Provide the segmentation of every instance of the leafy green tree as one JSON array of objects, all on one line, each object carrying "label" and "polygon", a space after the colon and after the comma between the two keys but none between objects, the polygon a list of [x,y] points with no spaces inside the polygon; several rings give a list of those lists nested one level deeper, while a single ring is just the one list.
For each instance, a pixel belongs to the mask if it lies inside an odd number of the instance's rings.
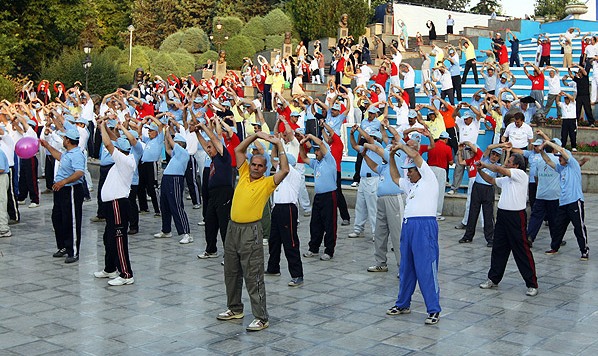
[{"label": "leafy green tree", "polygon": [[240,68],[243,63],[243,58],[247,57],[251,58],[256,53],[254,48],[250,40],[246,37],[242,35],[238,35],[229,39],[224,45],[223,49],[226,51],[227,67],[236,69]]},{"label": "leafy green tree", "polygon": [[157,48],[164,39],[175,32],[180,28],[184,27],[180,20],[190,17],[185,8],[181,5],[180,0],[156,0],[152,1],[144,0],[135,0],[133,5],[132,14],[133,24],[136,29],[135,33],[136,43],[152,47]]},{"label": "leafy green tree", "polygon": [[185,26],[183,27],[199,27],[205,31],[207,31],[211,28],[212,20],[215,12],[215,8],[217,4],[217,0],[180,0],[182,8],[186,9],[186,12],[179,13],[176,15],[180,16],[179,22]]},{"label": "leafy green tree", "polygon": [[276,49],[282,49],[282,47],[284,40],[284,35],[267,35],[265,41],[265,48],[269,50]]},{"label": "leafy green tree", "polygon": [[246,36],[252,43],[257,53],[265,48],[265,40],[266,36],[264,23],[262,17],[256,16],[249,20],[244,26],[240,33],[242,35]]},{"label": "leafy green tree", "polygon": [[[293,19],[294,25],[302,38],[312,39],[316,39],[324,37],[336,37],[340,16],[346,12],[349,16],[349,33],[356,37],[364,33],[366,24],[371,15],[371,11],[367,6],[366,2],[359,0],[290,0],[285,7]],[[306,12],[313,16],[305,16]]]},{"label": "leafy green tree", "polygon": [[178,31],[166,37],[160,46],[160,50],[162,51],[171,52],[181,47],[182,42],[184,35],[183,31]]},{"label": "leafy green tree", "polygon": [[204,31],[200,28],[196,27],[191,27],[193,28],[188,28],[183,31],[184,36],[181,41],[181,48],[183,48],[189,53],[201,53],[207,51],[209,48],[209,41],[208,37]]},{"label": "leafy green tree", "polygon": [[91,26],[96,30],[97,38],[96,44],[100,47],[113,45],[122,47],[125,44],[123,40],[127,37],[128,32],[127,28],[131,23],[131,12],[133,0],[89,0],[88,3],[92,12],[91,23],[88,22],[88,27]]},{"label": "leafy green tree", "polygon": [[567,16],[565,13],[565,7],[569,2],[569,0],[537,0],[535,4],[534,11],[535,16],[554,16],[559,19],[565,18]]},{"label": "leafy green tree", "polygon": [[195,59],[193,56],[183,49],[180,49],[175,52],[169,54],[175,63],[175,67],[173,69],[173,73],[179,76],[185,76],[195,71]]},{"label": "leafy green tree", "polygon": [[268,0],[220,0],[216,8],[216,13],[220,15],[238,17],[245,21],[257,16],[265,15],[269,11],[271,10],[273,2]]},{"label": "leafy green tree", "polygon": [[477,5],[471,8],[470,12],[478,14],[489,15],[490,15],[494,12],[496,12],[496,14],[500,14],[502,10],[502,6],[500,4],[497,0],[480,0]]}]

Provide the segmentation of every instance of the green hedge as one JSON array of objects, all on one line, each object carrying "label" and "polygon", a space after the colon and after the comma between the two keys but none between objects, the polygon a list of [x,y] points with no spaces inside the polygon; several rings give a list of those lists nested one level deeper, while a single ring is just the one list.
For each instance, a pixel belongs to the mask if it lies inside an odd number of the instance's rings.
[{"label": "green hedge", "polygon": [[169,54],[175,63],[175,67],[173,69],[173,73],[179,76],[185,76],[195,71],[195,58],[190,54],[186,52],[184,53],[181,51],[177,51]]},{"label": "green hedge", "polygon": [[0,76],[0,100],[4,100],[5,99],[12,102],[15,101],[16,97],[16,89],[14,83],[8,79],[4,77]]},{"label": "green hedge", "polygon": [[210,45],[208,37],[204,31],[201,28],[195,27],[184,30],[184,35],[181,41],[180,47],[184,49],[189,53],[202,53],[208,50]]},{"label": "green hedge", "polygon": [[[216,36],[224,38],[226,35],[229,39],[236,35],[240,33],[240,32],[243,27],[243,22],[240,18],[232,16],[227,16],[225,17],[214,17],[212,25],[212,33],[216,38]],[[216,27],[216,26],[219,20],[223,28],[219,32]]]},{"label": "green hedge", "polygon": [[165,80],[167,76],[175,71],[176,63],[174,59],[167,53],[159,51],[154,57],[150,57],[150,67],[152,75],[159,75]]},{"label": "green hedge", "polygon": [[237,35],[226,42],[223,49],[226,51],[227,65],[227,69],[239,69],[243,63],[243,57],[247,57],[252,58],[256,52],[252,43],[247,37],[241,35]]},{"label": "green hedge", "polygon": [[174,51],[180,47],[181,47],[182,41],[184,37],[184,33],[181,31],[179,31],[172,34],[165,38],[160,46],[160,51],[164,51],[169,52]]},{"label": "green hedge", "polygon": [[141,68],[145,71],[148,71],[150,64],[150,59],[147,54],[147,47],[137,46],[132,47],[131,66],[128,65],[129,57],[129,50],[122,50],[116,62],[118,70],[118,85],[130,85],[133,80],[134,73],[137,68]]},{"label": "green hedge", "polygon": [[265,48],[269,50],[274,49],[278,49],[282,50],[284,39],[284,35],[267,35],[269,36],[266,36]]}]

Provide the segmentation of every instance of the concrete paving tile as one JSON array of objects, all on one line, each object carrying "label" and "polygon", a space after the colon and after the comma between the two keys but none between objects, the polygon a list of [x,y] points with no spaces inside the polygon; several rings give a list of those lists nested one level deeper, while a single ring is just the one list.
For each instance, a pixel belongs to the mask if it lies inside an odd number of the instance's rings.
[{"label": "concrete paving tile", "polygon": [[7,350],[20,354],[27,355],[39,355],[60,350],[61,348],[60,346],[52,344],[43,340],[37,340],[32,342],[18,345],[13,347]]}]

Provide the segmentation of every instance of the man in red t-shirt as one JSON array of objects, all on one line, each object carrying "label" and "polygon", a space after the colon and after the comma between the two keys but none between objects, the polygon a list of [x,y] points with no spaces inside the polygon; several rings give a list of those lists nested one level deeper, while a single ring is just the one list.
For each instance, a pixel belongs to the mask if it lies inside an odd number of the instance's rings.
[{"label": "man in red t-shirt", "polygon": [[545,35],[541,35],[542,37],[541,47],[542,47],[541,55],[539,65],[539,67],[548,66],[550,66],[550,59],[551,43],[549,38]]},{"label": "man in red t-shirt", "polygon": [[371,79],[372,79],[376,82],[374,83],[381,85],[384,89],[386,84],[386,83],[389,78],[389,74],[387,72],[387,68],[383,64],[379,69],[378,74],[374,75]]},{"label": "man in red t-shirt", "polygon": [[341,189],[341,165],[344,148],[344,145],[341,139],[329,125],[325,123],[325,120],[320,120],[320,125],[324,127],[322,133],[324,141],[329,144],[331,153],[337,164],[337,180],[336,178],[337,186],[337,205],[342,221],[341,225],[345,226],[350,225],[350,217],[346,201]]},{"label": "man in red t-shirt", "polygon": [[[523,68],[524,72],[528,78],[532,83],[530,95],[533,98],[539,103],[541,107],[543,107],[544,99],[544,80],[545,80],[544,76],[543,71],[533,64],[529,62],[525,62]],[[533,68],[533,75],[528,72],[527,67],[530,66]]]},{"label": "man in red t-shirt", "polygon": [[225,124],[222,125],[223,130],[222,135],[224,141],[225,147],[231,156],[232,176],[233,187],[236,181],[237,170],[235,152],[235,148],[240,144],[240,140],[233,128],[235,125],[231,120],[226,120],[229,122],[223,121],[221,122]]},{"label": "man in red t-shirt", "polygon": [[440,134],[438,139],[435,143],[429,131],[423,129],[419,129],[424,135],[430,139],[430,145],[420,145],[420,154],[427,152],[428,154],[427,162],[431,169],[434,173],[438,182],[438,187],[439,191],[437,209],[437,220],[441,221],[446,219],[442,215],[445,192],[446,188],[447,172],[449,165],[453,164],[453,153],[452,148],[447,144],[450,137],[448,133],[444,131]]}]

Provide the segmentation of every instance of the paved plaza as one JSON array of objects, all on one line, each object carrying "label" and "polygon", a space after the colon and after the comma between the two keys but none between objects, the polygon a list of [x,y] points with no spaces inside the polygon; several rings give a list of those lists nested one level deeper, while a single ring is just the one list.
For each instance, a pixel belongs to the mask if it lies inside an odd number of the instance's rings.
[{"label": "paved plaza", "polygon": [[[267,300],[271,326],[262,332],[250,333],[244,330],[253,318],[245,290],[243,298],[246,315],[243,320],[224,322],[216,320],[216,314],[227,309],[221,259],[198,260],[195,256],[205,248],[203,228],[197,225],[199,210],[191,210],[187,200],[195,243],[180,246],[177,238],[156,239],[151,236],[160,230],[160,219],[149,215],[141,215],[140,233],[130,238],[130,253],[136,284],[109,288],[106,279],[94,279],[92,273],[103,268],[102,224],[88,222],[95,212],[95,202],[84,204],[82,255],[78,263],[66,265],[63,258],[51,258],[56,248],[50,219],[51,195],[42,195],[41,207],[37,209],[22,208],[23,222],[12,227],[13,237],[0,239],[0,354],[121,355],[183,354],[192,355],[232,354],[369,355],[437,354],[444,355],[486,354],[503,355],[553,355],[574,354],[595,355],[598,351],[598,290],[597,251],[587,263],[579,261],[579,253],[571,228],[566,237],[568,244],[555,256],[543,255],[549,244],[547,227],[543,227],[534,249],[539,285],[539,296],[525,297],[526,288],[511,257],[505,277],[498,289],[482,290],[477,285],[485,280],[490,261],[490,249],[485,246],[480,226],[473,244],[457,244],[463,231],[454,229],[457,217],[440,222],[440,252],[441,322],[435,326],[425,326],[426,309],[418,289],[414,296],[410,314],[397,316],[384,315],[396,300],[398,284],[395,268],[386,273],[367,273],[366,268],[374,263],[372,237],[348,239],[353,226],[339,226],[336,254],[330,262],[304,258],[305,284],[296,288],[288,287],[289,276],[284,257],[280,277],[266,277]],[[591,247],[598,228],[598,195],[586,195],[587,224]],[[299,230],[303,252],[307,250],[309,218],[301,216]],[[395,259],[389,251],[390,266]]]}]

